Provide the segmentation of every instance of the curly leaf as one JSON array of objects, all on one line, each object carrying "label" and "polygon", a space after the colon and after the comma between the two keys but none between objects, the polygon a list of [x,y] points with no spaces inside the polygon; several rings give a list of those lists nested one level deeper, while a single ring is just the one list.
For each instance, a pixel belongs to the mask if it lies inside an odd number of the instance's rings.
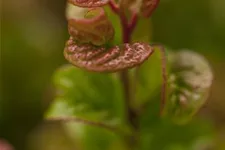
[{"label": "curly leaf", "polygon": [[78,8],[74,6],[68,5],[67,11],[67,15],[69,32],[73,39],[80,43],[91,43],[94,45],[102,45],[106,43],[113,38],[114,34],[114,29],[112,25],[108,19],[103,8],[96,8],[86,9]]},{"label": "curly leaf", "polygon": [[128,6],[131,10],[135,12],[140,13],[141,16],[146,17],[150,17],[153,12],[157,7],[160,1],[161,0],[140,0],[132,1],[132,3],[128,0],[123,0],[126,1]]},{"label": "curly leaf", "polygon": [[146,60],[152,53],[153,51],[151,47],[147,44],[143,43],[123,44],[122,46],[116,46],[108,49],[104,47],[98,47],[88,44],[84,44],[80,45],[75,42],[71,37],[69,41],[68,41],[64,50],[64,55],[67,60],[74,65],[80,68],[83,68],[90,71],[103,72],[114,72],[125,69],[134,67],[140,64]]},{"label": "curly leaf", "polygon": [[207,61],[203,57],[196,53],[190,51],[184,50],[171,56],[171,72],[169,82],[169,94],[168,98],[164,112],[166,116],[173,118],[177,123],[184,123],[188,121],[201,107],[205,102],[208,97],[210,87],[213,79],[213,75],[210,67]]},{"label": "curly leaf", "polygon": [[81,7],[86,7],[90,8],[91,7],[98,7],[106,5],[109,1],[110,0],[68,0],[68,2],[74,5]]},{"label": "curly leaf", "polygon": [[141,14],[145,17],[149,17],[157,7],[160,1],[161,0],[143,0],[142,3],[140,10]]}]

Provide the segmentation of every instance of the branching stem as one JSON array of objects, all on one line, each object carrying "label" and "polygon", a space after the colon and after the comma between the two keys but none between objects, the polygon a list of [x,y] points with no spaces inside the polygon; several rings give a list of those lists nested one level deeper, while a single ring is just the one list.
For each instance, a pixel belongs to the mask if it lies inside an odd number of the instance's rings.
[{"label": "branching stem", "polygon": [[[125,98],[125,109],[127,113],[127,119],[131,126],[133,127],[134,131],[134,135],[128,137],[127,142],[129,149],[134,149],[136,145],[137,141],[137,136],[139,125],[136,111],[131,107],[132,94],[131,83],[128,70],[124,70],[119,73],[121,81],[123,86]],[[109,4],[113,12],[114,12],[119,16],[121,24],[123,35],[123,43],[129,43],[131,40],[131,38],[133,31],[134,30],[138,20],[138,16],[137,13],[131,11],[132,15],[129,21],[124,10],[122,10],[115,4],[114,0],[110,0],[110,2]]]},{"label": "branching stem", "polygon": [[114,126],[111,126],[107,124],[100,122],[95,121],[91,121],[86,119],[75,117],[58,117],[54,118],[50,118],[46,120],[48,121],[57,122],[64,122],[62,123],[68,122],[72,122],[81,123],[86,125],[95,126],[97,127],[106,129],[116,133],[119,133],[121,135],[126,135],[127,133],[120,129]]}]

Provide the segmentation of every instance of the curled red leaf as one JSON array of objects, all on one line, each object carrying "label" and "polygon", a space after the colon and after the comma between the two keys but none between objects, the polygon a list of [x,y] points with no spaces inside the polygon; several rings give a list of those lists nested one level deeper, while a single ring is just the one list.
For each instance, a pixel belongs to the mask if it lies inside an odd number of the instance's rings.
[{"label": "curled red leaf", "polygon": [[115,46],[111,48],[99,47],[89,44],[82,44],[80,45],[75,42],[74,41],[72,37],[68,40],[68,41],[64,50],[64,55],[67,60],[74,65],[80,68],[82,68],[90,71],[103,72],[113,72],[134,67],[144,62],[153,52],[153,48],[147,44],[143,43],[136,43],[130,44],[126,43],[121,46]]},{"label": "curled red leaf", "polygon": [[95,45],[102,45],[106,43],[111,39],[113,38],[114,34],[114,29],[111,23],[108,19],[105,13],[103,8],[98,8],[92,8],[85,12],[84,17],[82,18],[68,18],[69,26],[69,32],[73,39],[79,42],[80,43],[91,43]]},{"label": "curled red leaf", "polygon": [[93,7],[99,7],[105,5],[110,1],[108,0],[68,0],[68,2],[74,5],[81,7],[86,7],[88,8]]},{"label": "curled red leaf", "polygon": [[143,0],[142,3],[140,10],[140,11],[142,15],[142,16],[147,17],[149,17],[152,13],[157,7],[160,1],[161,0]]}]

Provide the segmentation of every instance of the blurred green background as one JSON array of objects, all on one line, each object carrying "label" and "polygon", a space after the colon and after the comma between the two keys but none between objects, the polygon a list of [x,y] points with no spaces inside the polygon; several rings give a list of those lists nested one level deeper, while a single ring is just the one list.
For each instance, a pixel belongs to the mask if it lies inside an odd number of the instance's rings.
[{"label": "blurred green background", "polygon": [[[67,23],[64,16],[66,0],[25,0],[21,1],[5,0],[1,2],[1,49],[0,112],[0,138],[5,139],[15,147],[15,149],[22,150],[28,149],[30,136],[38,132],[43,125],[42,120],[45,111],[52,99],[51,96],[52,91],[51,80],[52,75],[55,69],[61,65],[67,63],[64,59],[62,54],[65,42],[68,38],[67,27]],[[214,71],[215,77],[209,100],[199,113],[199,116],[209,119],[213,126],[216,143],[220,147],[224,146],[225,136],[225,62],[225,0],[190,0],[186,1],[176,0],[161,0],[159,7],[155,12],[151,20],[152,28],[152,42],[161,43],[175,50],[186,48],[199,52],[207,58],[211,64]],[[63,133],[57,133],[60,138]]]}]

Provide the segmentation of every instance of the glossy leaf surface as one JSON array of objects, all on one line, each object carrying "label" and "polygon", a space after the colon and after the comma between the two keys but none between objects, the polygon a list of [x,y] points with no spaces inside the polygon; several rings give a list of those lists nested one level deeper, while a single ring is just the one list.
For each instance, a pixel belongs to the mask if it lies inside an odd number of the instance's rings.
[{"label": "glossy leaf surface", "polygon": [[198,54],[187,50],[182,51],[178,52],[171,56],[171,73],[169,79],[169,94],[165,110],[164,112],[166,116],[171,117],[175,122],[180,123],[184,123],[191,119],[191,118],[201,107],[205,102],[208,97],[210,88],[212,83],[213,77],[212,71],[208,63],[205,58]]},{"label": "glossy leaf surface", "polygon": [[143,43],[136,43],[130,44],[126,43],[121,46],[115,46],[111,48],[99,47],[94,46],[90,44],[83,44],[81,45],[74,42],[73,38],[69,38],[71,39],[68,41],[64,50],[64,55],[67,60],[74,65],[78,67],[83,68],[87,70],[99,72],[113,72],[117,71],[134,67],[144,62],[152,53],[153,52],[152,47],[147,44]]}]

